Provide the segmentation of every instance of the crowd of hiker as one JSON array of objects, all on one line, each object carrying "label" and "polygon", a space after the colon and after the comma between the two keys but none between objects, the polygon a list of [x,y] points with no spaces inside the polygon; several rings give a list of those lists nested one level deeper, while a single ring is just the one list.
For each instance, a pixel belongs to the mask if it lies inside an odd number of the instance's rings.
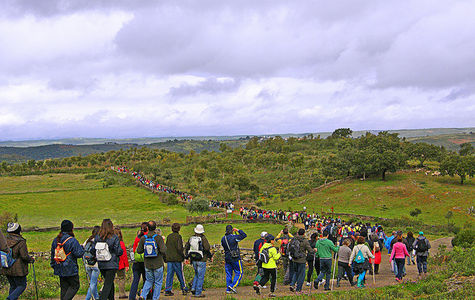
[{"label": "crowd of hiker", "polygon": [[[203,285],[206,274],[207,263],[213,260],[213,254],[203,224],[196,225],[193,235],[184,240],[180,233],[180,224],[174,223],[171,227],[172,233],[165,237],[154,221],[143,222],[135,237],[131,251],[127,252],[120,227],[115,226],[110,219],[104,219],[101,225],[94,227],[90,235],[82,244],[75,238],[73,222],[66,220],[62,221],[60,233],[52,240],[50,264],[55,275],[59,277],[61,299],[73,299],[80,288],[78,259],[82,259],[89,283],[86,299],[114,299],[115,283],[119,286],[119,299],[159,299],[163,287],[165,296],[174,296],[172,289],[174,277],[178,279],[180,290],[183,295],[191,293],[193,297],[205,297]],[[285,226],[277,235],[263,231],[253,245],[256,273],[253,287],[257,294],[261,293],[270,279],[269,297],[275,297],[278,261],[282,261],[283,284],[288,285],[291,292],[301,293],[304,285],[318,289],[322,284],[324,290],[330,290],[331,274],[336,275],[336,287],[340,287],[346,279],[351,286],[365,287],[368,273],[374,276],[378,273],[383,251],[387,249],[392,272],[399,283],[406,274],[405,264],[417,263],[419,277],[427,274],[427,259],[431,245],[421,231],[416,239],[410,231],[405,235],[400,231],[393,231],[388,237],[381,226],[360,223],[352,224],[339,219],[317,217],[316,226],[308,229],[300,228],[293,236]],[[28,264],[36,261],[28,253],[26,241],[21,234],[21,226],[17,223],[9,223],[6,238],[0,231],[1,273],[7,277],[10,287],[8,299],[18,299],[27,286]],[[227,224],[221,239],[221,245],[224,251],[224,270],[226,277],[226,288],[223,292],[237,295],[244,268],[239,243],[248,237],[244,231]],[[194,270],[194,279],[189,283],[185,282],[183,264],[190,264]],[[125,290],[125,276],[131,263],[133,278],[128,295]],[[102,289],[97,288],[100,275],[103,279]],[[318,277],[312,282],[313,271]]]}]

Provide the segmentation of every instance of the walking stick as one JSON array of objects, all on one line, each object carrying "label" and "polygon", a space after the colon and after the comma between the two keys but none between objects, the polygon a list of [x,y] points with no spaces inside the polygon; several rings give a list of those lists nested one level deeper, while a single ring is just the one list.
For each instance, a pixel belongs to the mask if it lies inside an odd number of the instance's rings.
[{"label": "walking stick", "polygon": [[375,259],[373,259],[373,265],[372,263],[373,273],[372,271],[373,275],[373,285],[375,285]]},{"label": "walking stick", "polygon": [[36,276],[34,263],[33,261],[32,266],[33,274],[35,286],[36,296],[36,300],[38,300],[39,299],[38,290]]},{"label": "walking stick", "polygon": [[336,253],[334,264],[333,271],[332,279],[331,284],[331,290],[333,290],[334,279],[335,275],[336,268],[338,256],[338,253]]}]

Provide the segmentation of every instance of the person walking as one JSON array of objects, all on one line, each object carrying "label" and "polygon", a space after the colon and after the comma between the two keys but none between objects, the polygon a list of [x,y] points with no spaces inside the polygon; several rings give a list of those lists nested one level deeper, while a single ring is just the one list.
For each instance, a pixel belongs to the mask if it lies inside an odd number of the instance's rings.
[{"label": "person walking", "polygon": [[143,253],[139,255],[136,250],[142,236],[146,235],[148,232],[148,222],[143,222],[139,231],[134,241],[132,251],[133,255],[130,257],[133,262],[132,268],[133,274],[133,278],[130,289],[129,296],[129,300],[135,300],[137,296],[137,293],[140,281],[140,278],[142,278],[143,285],[145,282],[145,270]]},{"label": "person walking", "polygon": [[28,263],[34,263],[34,258],[29,255],[28,252],[26,240],[21,234],[21,226],[17,223],[8,223],[7,228],[7,235],[0,250],[11,252],[12,258],[16,260],[9,268],[0,268],[0,274],[6,276],[10,286],[8,295],[6,299],[11,300],[17,300],[27,287]]},{"label": "person walking", "polygon": [[417,276],[420,278],[427,275],[427,259],[429,255],[429,251],[431,247],[429,240],[425,237],[423,232],[421,231],[416,239],[413,244],[413,248],[416,253],[416,259],[418,271],[419,275]]},{"label": "person walking", "polygon": [[352,271],[350,265],[350,258],[352,251],[349,247],[350,243],[350,239],[345,239],[343,242],[342,246],[340,246],[338,253],[338,268],[337,283],[337,287],[340,287],[340,282],[346,272],[348,280],[351,286],[353,286],[357,283],[354,283],[353,280]]},{"label": "person walking", "polygon": [[357,287],[364,288],[364,282],[366,273],[371,267],[369,261],[370,257],[374,259],[374,256],[369,249],[365,244],[365,240],[363,236],[358,236],[357,242],[352,251],[348,265],[351,267],[351,263],[354,261],[355,262],[354,269],[355,274],[359,274],[357,281]]},{"label": "person walking", "polygon": [[97,288],[98,279],[100,273],[95,255],[93,252],[94,239],[98,234],[101,226],[95,226],[92,231],[90,236],[83,244],[85,251],[83,258],[85,265],[86,272],[89,280],[89,287],[86,296],[86,300],[90,300],[92,298],[98,300],[99,296]]},{"label": "person walking", "polygon": [[292,261],[293,267],[293,274],[289,289],[293,292],[301,293],[303,284],[305,279],[305,275],[306,261],[307,253],[315,252],[315,249],[311,248],[309,242],[305,237],[305,230],[302,228],[298,230],[298,234],[291,240],[288,246],[289,252],[289,256]]},{"label": "person walking", "polygon": [[184,249],[182,237],[179,233],[181,227],[179,223],[175,223],[171,225],[172,233],[167,236],[166,243],[166,247],[167,273],[165,291],[165,296],[173,296],[172,288],[173,284],[174,275],[176,275],[180,284],[183,296],[187,294],[187,290],[183,273],[183,263],[185,255],[184,254]]},{"label": "person walking", "polygon": [[74,226],[72,222],[68,220],[63,220],[61,224],[61,229],[59,234],[53,241],[51,247],[51,256],[50,265],[54,270],[54,275],[59,276],[60,282],[60,300],[69,300],[73,298],[79,290],[80,284],[78,272],[78,268],[77,259],[83,257],[84,251],[83,247],[82,247],[74,236],[73,230]]},{"label": "person walking", "polygon": [[[227,225],[225,233],[221,240],[221,244],[224,250],[225,254],[226,289],[226,293],[230,294],[232,293],[237,294],[236,288],[240,283],[243,274],[243,270],[239,247],[238,243],[247,237],[246,233],[243,231],[232,227],[232,225]],[[232,277],[234,272],[234,278]]]},{"label": "person walking", "polygon": [[396,279],[399,282],[401,282],[403,277],[403,269],[405,261],[405,257],[410,255],[409,254],[406,247],[406,246],[403,242],[403,238],[400,236],[397,237],[397,242],[392,246],[392,250],[390,258],[390,261],[394,261],[397,266],[397,270]]},{"label": "person walking", "polygon": [[115,291],[114,280],[119,267],[119,258],[123,255],[123,251],[121,247],[119,237],[115,234],[113,222],[109,219],[104,219],[98,234],[94,240],[94,247],[99,269],[104,280],[104,284],[100,296],[100,300],[104,300],[106,299],[113,300]]},{"label": "person walking", "polygon": [[258,286],[254,286],[255,291],[259,296],[260,292],[260,289],[267,283],[270,277],[271,283],[269,297],[275,297],[275,289],[277,278],[277,266],[276,261],[282,256],[275,247],[275,238],[271,234],[267,234],[265,238],[265,242],[259,251],[260,256],[263,256],[264,253],[268,253],[266,257],[267,261],[268,262],[260,260],[262,263],[263,275],[259,282]]},{"label": "person walking", "polygon": [[317,241],[316,246],[317,254],[320,260],[320,272],[317,278],[314,282],[315,289],[319,289],[318,288],[320,284],[324,284],[324,290],[330,290],[330,282],[332,262],[332,251],[338,254],[339,247],[335,245],[332,241],[328,239],[329,235],[329,232],[326,228],[323,233],[323,238]]},{"label": "person walking", "polygon": [[[314,268],[317,275],[317,277],[320,272],[320,261],[317,254],[313,252],[308,252],[307,255],[307,261],[308,267],[306,284],[307,286],[311,286],[311,279],[313,274]],[[310,238],[309,243],[311,248],[316,248],[316,243],[318,239],[318,233],[313,233]]]},{"label": "person walking", "polygon": [[211,248],[209,243],[204,233],[205,231],[203,225],[199,224],[194,228],[195,234],[189,239],[185,246],[186,258],[190,260],[192,265],[194,269],[195,275],[192,282],[191,287],[191,292],[194,297],[202,298],[206,296],[202,293],[203,289],[203,285],[206,271],[206,263],[208,259],[212,259]]},{"label": "person walking", "polygon": [[261,277],[262,279],[263,274],[262,263],[259,259],[259,255],[261,247],[265,244],[267,232],[263,231],[260,235],[260,238],[255,241],[253,246],[254,258],[256,262],[257,269],[257,273],[255,277],[253,285],[258,287]]},{"label": "person walking", "polygon": [[[383,249],[383,244],[376,233],[371,233],[369,236],[368,241],[369,247],[375,257],[374,259],[370,259],[370,263],[374,265],[374,274],[378,274],[379,272],[379,267],[381,263],[382,254],[381,250]],[[370,269],[370,273],[371,275],[371,271]]]},{"label": "person walking", "polygon": [[411,263],[415,265],[416,264],[415,262],[413,249],[413,245],[415,241],[415,239],[413,234],[410,230],[407,234],[406,238],[407,244],[406,246],[410,256],[407,257],[407,265],[410,265]]},{"label": "person walking", "polygon": [[281,252],[283,266],[284,280],[283,284],[286,285],[290,284],[291,278],[291,265],[288,254],[287,248],[288,244],[293,237],[293,235],[289,232],[287,227],[285,227],[277,236],[275,242],[280,241],[280,254]]},{"label": "person walking", "polygon": [[128,298],[125,292],[126,271],[127,273],[129,269],[129,263],[128,259],[127,252],[124,241],[123,240],[123,235],[121,229],[117,226],[115,226],[115,230],[114,228],[115,233],[118,237],[120,242],[120,246],[123,252],[123,253],[119,258],[119,268],[117,272],[117,278],[119,289],[119,299],[126,299]]},{"label": "person walking", "polygon": [[161,236],[155,233],[156,229],[157,229],[155,221],[148,221],[148,231],[147,235],[141,237],[140,241],[137,247],[137,253],[144,254],[144,261],[146,276],[146,280],[139,299],[145,300],[153,286],[153,300],[159,299],[163,280],[163,274],[164,258],[167,249],[163,239]]}]

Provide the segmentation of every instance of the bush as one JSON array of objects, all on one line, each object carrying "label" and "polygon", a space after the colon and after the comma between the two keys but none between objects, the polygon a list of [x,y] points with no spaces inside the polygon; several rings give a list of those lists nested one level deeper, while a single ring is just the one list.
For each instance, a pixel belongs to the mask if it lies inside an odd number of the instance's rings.
[{"label": "bush", "polygon": [[196,212],[200,214],[200,215],[204,212],[209,210],[209,202],[207,199],[203,198],[194,198],[189,204],[188,202],[187,208],[190,213]]},{"label": "bush", "polygon": [[473,246],[475,246],[475,230],[471,229],[463,229],[456,234],[452,241],[452,245],[461,247],[465,248],[469,248]]},{"label": "bush", "polygon": [[18,219],[17,215],[13,215],[12,213],[6,212],[2,212],[0,215],[0,228],[2,231],[6,231],[7,225],[8,223],[13,222],[17,222],[18,220]]},{"label": "bush", "polygon": [[161,202],[166,204],[169,205],[174,205],[178,204],[178,197],[174,194],[164,194],[162,193],[159,198]]},{"label": "bush", "polygon": [[410,211],[410,216],[415,217],[416,217],[423,212],[418,208],[413,209],[415,210]]}]

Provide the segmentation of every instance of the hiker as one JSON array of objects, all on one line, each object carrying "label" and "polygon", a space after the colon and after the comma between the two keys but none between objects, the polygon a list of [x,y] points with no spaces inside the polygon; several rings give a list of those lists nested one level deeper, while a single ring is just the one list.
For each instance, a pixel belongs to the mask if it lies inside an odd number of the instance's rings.
[{"label": "hiker", "polygon": [[390,254],[392,250],[391,246],[392,244],[391,245],[392,240],[396,237],[396,231],[393,231],[391,236],[386,238],[386,241],[385,239],[384,244],[387,250],[388,250],[388,254]]},{"label": "hiker", "polygon": [[[339,251],[339,247],[334,245],[332,241],[328,239],[329,232],[326,228],[323,233],[323,238],[317,241],[316,246],[317,254],[320,260],[320,272],[317,278],[314,282],[315,289],[318,289],[318,285],[324,284],[324,290],[330,290],[330,281],[332,261],[332,251],[336,253]],[[350,274],[347,275],[350,276]]]},{"label": "hiker", "polygon": [[415,265],[416,264],[414,259],[413,246],[415,239],[413,233],[410,231],[409,231],[406,236],[406,240],[407,242],[406,246],[410,256],[407,257],[407,265],[410,265],[411,263]]},{"label": "hiker", "polygon": [[257,269],[257,273],[255,277],[253,285],[255,286],[259,285],[259,282],[263,275],[262,263],[259,259],[259,253],[262,246],[265,243],[266,239],[267,232],[263,231],[260,235],[260,238],[255,241],[253,246],[254,258],[256,262]]},{"label": "hiker", "polygon": [[340,246],[338,253],[338,268],[337,283],[337,287],[340,287],[340,282],[344,275],[347,274],[347,277],[351,286],[354,286],[356,283],[353,282],[353,276],[352,271],[350,265],[350,258],[352,251],[349,247],[350,243],[350,239],[345,239],[343,242],[342,246]]},{"label": "hiker", "polygon": [[[314,268],[315,270],[317,275],[317,277],[320,272],[320,261],[318,255],[315,255],[317,254],[313,252],[309,252],[308,251],[306,261],[307,259],[308,268],[307,275],[306,286],[311,286],[311,280],[313,273]],[[316,247],[315,246],[318,239],[318,233],[313,233],[310,238],[309,243],[311,248],[315,249]]]},{"label": "hiker", "polygon": [[355,263],[354,268],[354,272],[357,276],[359,274],[357,281],[357,287],[364,288],[364,282],[366,273],[371,267],[369,263],[369,258],[375,258],[369,249],[365,244],[365,240],[363,236],[358,236],[357,243],[354,247],[351,254],[349,264],[348,264],[351,268],[351,264],[354,260]]},{"label": "hiker", "polygon": [[7,228],[7,234],[6,238],[3,237],[3,233],[0,233],[3,241],[0,250],[5,251],[5,253],[11,253],[11,257],[15,260],[13,264],[7,268],[5,267],[0,268],[0,274],[6,276],[10,286],[7,300],[17,300],[25,290],[27,286],[28,264],[35,261],[33,257],[29,256],[26,241],[21,234],[21,226],[17,223],[8,223]]},{"label": "hiker", "polygon": [[277,266],[276,261],[282,256],[275,247],[275,238],[271,234],[267,234],[265,238],[265,242],[262,246],[259,252],[260,259],[259,259],[262,263],[263,275],[258,285],[253,287],[258,295],[260,294],[260,290],[268,281],[270,276],[271,282],[269,297],[275,297],[275,287],[277,279]]},{"label": "hiker", "polygon": [[139,298],[142,300],[146,298],[153,286],[153,299],[155,300],[159,299],[163,280],[163,274],[164,258],[167,249],[162,237],[155,232],[157,228],[155,221],[148,221],[148,231],[147,235],[142,236],[136,250],[140,254],[144,253],[144,263],[146,275],[146,280]]},{"label": "hiker", "polygon": [[425,239],[424,233],[421,231],[416,239],[413,244],[413,248],[416,253],[416,259],[418,271],[418,277],[426,276],[427,274],[427,259],[429,255],[429,250],[431,247],[430,243],[426,237]]},{"label": "hiker", "polygon": [[290,266],[290,262],[287,249],[288,244],[293,237],[293,235],[289,232],[287,227],[286,226],[283,230],[282,229],[278,235],[277,234],[276,241],[281,241],[280,248],[280,252],[282,256],[283,269],[284,275],[284,280],[283,284],[286,285],[290,284],[291,278]]},{"label": "hiker", "polygon": [[391,251],[390,261],[394,261],[397,266],[397,270],[396,279],[400,283],[403,277],[403,270],[405,262],[405,257],[410,255],[409,254],[406,247],[407,246],[403,243],[403,239],[401,235],[397,237],[397,241],[392,247],[392,253]]},{"label": "hiker", "polygon": [[[402,237],[403,232],[399,230],[399,231],[396,232],[396,234],[395,238],[391,240],[390,244],[390,248],[391,250],[389,254],[391,254],[394,246],[398,241],[400,237],[403,243],[406,245],[406,250],[407,248],[407,243],[406,239]],[[391,262],[392,269],[395,276],[397,276],[399,272],[398,267],[395,260],[390,260]],[[402,274],[402,276],[405,276],[406,274],[406,268],[404,263],[402,266],[403,269],[401,270]]]},{"label": "hiker", "polygon": [[208,259],[212,259],[211,248],[209,243],[207,239],[204,234],[205,231],[203,225],[199,224],[194,228],[195,234],[189,239],[185,246],[186,259],[189,259],[194,269],[195,273],[191,286],[191,292],[194,297],[202,298],[206,296],[202,294],[204,281],[206,270],[206,263]]},{"label": "hiker", "polygon": [[119,268],[117,272],[117,279],[119,287],[119,299],[126,299],[128,298],[125,292],[125,288],[126,272],[128,272],[129,268],[129,263],[127,254],[127,250],[125,246],[125,244],[123,240],[123,235],[121,229],[117,226],[115,226],[114,232],[118,237],[120,242],[120,246],[123,252],[123,253],[119,258]]},{"label": "hiker", "polygon": [[[226,228],[225,234],[221,240],[221,244],[225,252],[225,260],[226,282],[226,293],[230,294],[232,293],[237,294],[236,288],[240,283],[243,274],[243,270],[238,243],[247,237],[246,233],[243,231],[233,227],[232,225],[227,225]],[[232,277],[234,272],[234,278]]]},{"label": "hiker", "polygon": [[[383,244],[376,233],[371,233],[369,236],[368,241],[369,247],[375,257],[374,259],[370,259],[370,263],[375,265],[374,266],[374,274],[378,274],[379,272],[379,267],[381,262],[382,254],[381,249],[383,248]],[[370,270],[370,274],[372,275],[373,270]]]},{"label": "hiker", "polygon": [[94,238],[99,234],[100,226],[95,226],[92,231],[90,236],[83,244],[85,251],[83,258],[85,265],[86,272],[89,280],[89,286],[86,297],[86,300],[90,300],[93,296],[94,299],[99,299],[99,296],[97,288],[98,278],[100,273],[95,255],[93,251]]},{"label": "hiker", "polygon": [[166,247],[167,273],[165,291],[165,296],[173,296],[172,288],[174,276],[176,273],[183,295],[187,295],[187,289],[185,283],[183,272],[183,266],[182,264],[184,260],[184,249],[182,237],[179,233],[181,226],[177,223],[173,223],[171,227],[172,233],[167,236],[166,241]]},{"label": "hiker", "polygon": [[140,240],[142,236],[146,235],[148,231],[148,227],[147,222],[143,222],[139,231],[134,241],[132,250],[131,259],[133,262],[132,268],[133,274],[133,278],[130,289],[129,296],[129,300],[135,300],[136,298],[140,279],[142,276],[142,283],[143,281],[142,287],[145,282],[145,270],[143,253],[141,254],[136,253],[136,249]]},{"label": "hiker", "polygon": [[94,247],[99,269],[104,280],[104,284],[100,296],[100,300],[110,299],[108,300],[113,300],[115,291],[114,280],[119,267],[119,257],[123,255],[123,251],[121,247],[119,237],[115,234],[113,222],[109,219],[104,219],[98,234],[94,239]]},{"label": "hiker", "polygon": [[51,248],[51,259],[50,264],[54,271],[54,275],[59,276],[60,282],[61,300],[69,300],[74,298],[80,287],[77,259],[82,257],[84,253],[84,250],[75,237],[73,231],[74,226],[72,222],[68,220],[63,220],[61,224],[61,230],[57,237],[53,240]]},{"label": "hiker", "polygon": [[298,230],[298,234],[289,242],[288,246],[288,250],[289,256],[292,261],[293,267],[293,275],[291,280],[289,289],[293,292],[301,293],[303,284],[305,279],[305,275],[306,261],[307,253],[315,252],[315,249],[311,248],[309,242],[305,237],[305,230],[302,228]]}]

